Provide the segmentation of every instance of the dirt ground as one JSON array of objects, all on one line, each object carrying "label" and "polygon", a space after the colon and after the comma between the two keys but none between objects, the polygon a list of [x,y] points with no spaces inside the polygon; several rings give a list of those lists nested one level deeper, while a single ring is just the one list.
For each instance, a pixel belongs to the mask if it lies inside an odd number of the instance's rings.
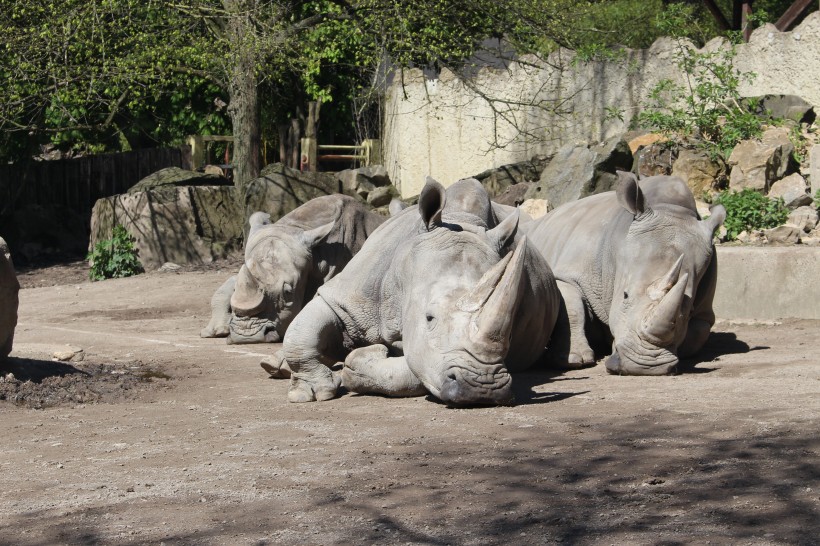
[{"label": "dirt ground", "polygon": [[[174,273],[155,273],[95,283],[86,282],[82,263],[21,273],[20,316],[12,357],[0,370],[0,545],[85,544],[393,544],[468,545],[507,544],[820,544],[820,322],[719,323],[700,359],[685,363],[680,376],[640,378],[607,376],[602,365],[561,375],[542,371],[515,376],[517,407],[450,409],[429,398],[391,399],[346,394],[330,402],[296,405],[286,402],[287,382],[267,379],[258,362],[278,345],[231,346],[218,339],[199,339],[198,332],[208,321],[210,293],[235,269],[233,262]],[[69,344],[84,350],[82,362],[54,362],[51,356]]]}]

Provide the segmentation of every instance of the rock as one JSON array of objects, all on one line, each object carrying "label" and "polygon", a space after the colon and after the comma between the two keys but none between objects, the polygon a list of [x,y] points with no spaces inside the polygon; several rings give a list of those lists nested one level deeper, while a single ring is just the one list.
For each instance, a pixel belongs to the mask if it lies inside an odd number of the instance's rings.
[{"label": "rock", "polygon": [[701,219],[711,215],[711,205],[704,202],[696,199],[695,203],[697,212]]},{"label": "rock", "polygon": [[551,160],[546,156],[535,156],[531,160],[507,165],[481,172],[473,177],[480,181],[492,199],[497,202],[502,203],[498,199],[511,187],[519,184],[537,182],[546,166]]},{"label": "rock", "polygon": [[[271,223],[275,222],[286,214],[299,206],[316,197],[341,192],[356,197],[355,193],[343,190],[342,183],[334,174],[322,172],[303,172],[289,168],[280,163],[267,165],[262,171],[260,176],[249,183],[246,188],[244,207],[244,219],[248,219],[253,212],[261,211],[269,213]],[[246,220],[242,231],[247,234],[249,226]]]},{"label": "rock", "polygon": [[203,173],[207,175],[211,175],[216,176],[223,178],[224,174],[221,168],[215,165],[205,165],[203,169]]},{"label": "rock", "polygon": [[364,200],[367,200],[368,196],[376,187],[374,184],[367,180],[361,180],[358,184],[355,189],[355,193]]},{"label": "rock", "polygon": [[537,219],[547,214],[552,208],[549,203],[549,202],[543,199],[527,199],[520,206],[521,210],[529,215],[533,219]]},{"label": "rock", "polygon": [[804,179],[800,174],[794,173],[774,183],[767,196],[772,199],[782,198],[787,207],[793,209],[804,206],[810,205],[813,201],[807,192],[808,188]]},{"label": "rock", "polygon": [[777,227],[764,230],[764,234],[769,243],[776,244],[796,244],[800,242],[802,231],[796,226],[785,224]]},{"label": "rock", "polygon": [[584,197],[613,189],[617,183],[616,170],[631,170],[633,159],[626,142],[618,137],[596,146],[576,145],[569,145],[561,147],[542,173],[538,183],[534,184],[525,196],[526,199],[546,199],[553,207]]},{"label": "rock", "polygon": [[119,195],[98,200],[92,210],[90,249],[99,241],[110,238],[115,224],[121,224],[134,238],[140,261],[146,270],[157,269],[167,262],[182,264],[204,264],[241,250],[243,245],[242,227],[245,216],[242,208],[235,196],[237,190],[232,186],[191,186],[187,187],[167,187],[141,192]]},{"label": "rock", "polygon": [[0,236],[0,359],[5,358],[12,351],[14,333],[17,322],[19,284],[8,247],[4,239]]},{"label": "rock", "polygon": [[659,133],[648,133],[636,137],[629,140],[628,143],[630,150],[633,155],[641,148],[650,146],[654,144],[668,141],[668,138]]},{"label": "rock", "polygon": [[789,138],[789,129],[785,127],[774,127],[766,130],[760,140],[749,140],[740,142],[733,150],[728,161],[731,171],[729,188],[738,191],[749,188],[764,192],[768,191],[772,183],[784,176],[794,147]]},{"label": "rock", "polygon": [[335,176],[342,183],[342,192],[352,196],[364,181],[374,187],[386,186],[391,184],[390,178],[384,166],[378,165],[363,167],[356,169],[349,169],[338,172]]},{"label": "rock", "polygon": [[398,196],[398,191],[391,185],[374,188],[367,196],[367,203],[373,207],[380,207],[389,205],[392,199]]},{"label": "rock", "polygon": [[638,149],[634,154],[633,172],[639,176],[668,175],[672,173],[673,165],[678,157],[679,153],[678,147],[671,143],[664,140]]},{"label": "rock", "polygon": [[752,97],[742,99],[746,104],[750,104],[754,103],[755,107],[753,111],[758,115],[764,118],[787,119],[799,123],[812,123],[816,117],[813,106],[799,96],[791,95],[766,95],[761,97]]},{"label": "rock", "polygon": [[530,182],[522,182],[507,187],[502,193],[491,199],[497,203],[512,206],[517,206],[523,203],[525,199],[524,197],[532,185]]},{"label": "rock", "polygon": [[814,144],[809,151],[809,170],[810,174],[809,178],[811,183],[811,188],[810,192],[812,196],[818,195],[820,191],[820,144]]},{"label": "rock", "polygon": [[68,345],[64,348],[58,350],[53,353],[53,358],[58,361],[64,362],[66,361],[79,362],[83,360],[85,355],[83,349],[79,347]]},{"label": "rock", "polygon": [[672,175],[683,179],[696,197],[699,197],[719,187],[719,182],[725,175],[725,171],[722,165],[711,160],[707,153],[698,150],[682,149],[675,161],[672,170]]},{"label": "rock", "polygon": [[796,226],[805,233],[811,232],[818,225],[818,211],[810,206],[801,206],[792,211],[789,215],[786,223]]},{"label": "rock", "polygon": [[232,183],[222,175],[221,170],[218,175],[185,170],[178,167],[167,167],[151,174],[141,180],[129,189],[127,193],[131,194],[161,187],[198,186],[208,186],[229,185]]},{"label": "rock", "polygon": [[181,266],[172,262],[166,262],[157,270],[160,272],[179,272]]}]

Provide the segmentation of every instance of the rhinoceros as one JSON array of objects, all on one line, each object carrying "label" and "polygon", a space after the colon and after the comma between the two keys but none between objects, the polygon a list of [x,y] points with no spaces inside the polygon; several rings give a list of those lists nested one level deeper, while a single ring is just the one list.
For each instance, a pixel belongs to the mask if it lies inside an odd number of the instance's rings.
[{"label": "rhinoceros", "polygon": [[365,240],[386,218],[369,210],[353,198],[342,195],[329,195],[313,199],[271,224],[269,215],[257,211],[249,219],[250,229],[245,250],[245,262],[237,275],[227,280],[215,293],[211,302],[212,314],[210,322],[201,332],[202,337],[228,337],[228,343],[279,343],[293,318],[316,293],[317,288],[340,272],[360,249]]},{"label": "rhinoceros", "polygon": [[8,247],[4,239],[0,237],[0,359],[4,358],[11,352],[12,348],[14,333],[17,322],[19,283],[16,276]]},{"label": "rhinoceros", "polygon": [[562,310],[549,354],[550,359],[566,366],[577,367],[595,363],[595,356],[590,342],[596,329],[612,342],[612,351],[605,363],[608,373],[627,375],[660,375],[674,373],[679,359],[694,354],[704,345],[715,319],[712,307],[717,271],[713,235],[725,219],[725,209],[720,205],[713,207],[709,218],[703,220],[698,216],[693,195],[682,179],[668,176],[655,176],[639,180],[631,173],[620,172],[617,190],[595,195],[558,207],[546,216],[522,227],[533,244],[540,250],[556,276],[563,300]]},{"label": "rhinoceros", "polygon": [[[473,179],[458,181],[446,190],[437,182],[428,178],[417,205],[404,210],[377,229],[343,272],[318,289],[317,295],[295,319],[286,333],[280,354],[292,371],[288,397],[292,403],[332,399],[341,383],[350,391],[395,396],[431,394],[449,405],[508,404],[513,402],[510,373],[528,368],[542,355],[557,315],[560,298],[554,278],[542,257],[524,238],[516,238],[519,212],[493,205],[479,182]],[[344,359],[344,368],[335,376],[329,367]]]}]

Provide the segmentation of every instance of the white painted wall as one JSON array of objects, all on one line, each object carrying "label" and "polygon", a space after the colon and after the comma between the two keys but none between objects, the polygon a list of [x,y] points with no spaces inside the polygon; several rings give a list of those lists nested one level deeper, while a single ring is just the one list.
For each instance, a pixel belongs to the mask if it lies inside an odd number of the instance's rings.
[{"label": "white painted wall", "polygon": [[[552,153],[566,143],[600,141],[624,133],[648,92],[661,79],[680,79],[681,75],[673,62],[674,42],[663,37],[646,50],[627,50],[626,59],[615,62],[572,62],[574,53],[564,50],[554,53],[546,62],[532,67],[533,59],[525,59],[506,70],[487,68],[481,70],[469,89],[446,70],[437,80],[427,80],[418,70],[406,71],[403,78],[397,77],[388,91],[383,137],[385,166],[404,197],[418,194],[428,174],[446,185],[488,169],[531,158],[535,154]],[[753,82],[742,86],[742,95],[788,94],[800,96],[820,109],[820,12],[814,12],[792,31],[781,33],[771,24],[756,30],[749,43],[739,46],[735,67],[744,72],[755,72],[757,76]],[[504,99],[508,104],[495,104],[501,110],[495,113],[476,91]],[[624,121],[606,116],[608,107],[623,112]],[[542,101],[554,106],[554,113],[531,105]],[[711,50],[724,44],[721,40],[713,40],[703,48]]]}]

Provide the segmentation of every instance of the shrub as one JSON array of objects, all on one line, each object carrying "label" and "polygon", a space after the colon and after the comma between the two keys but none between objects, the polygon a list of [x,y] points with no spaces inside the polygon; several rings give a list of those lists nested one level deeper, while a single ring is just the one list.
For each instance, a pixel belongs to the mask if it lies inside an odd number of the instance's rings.
[{"label": "shrub", "polygon": [[733,191],[723,191],[715,201],[724,206],[727,214],[724,226],[727,231],[726,239],[730,241],[735,240],[742,231],[749,231],[776,227],[786,222],[789,212],[782,198],[771,199],[754,190],[747,188],[739,192]]},{"label": "shrub", "polygon": [[672,3],[659,18],[659,26],[677,41],[674,62],[684,77],[683,85],[667,79],[659,82],[649,93],[648,102],[636,120],[639,125],[658,130],[670,136],[679,137],[697,136],[713,160],[719,157],[726,158],[739,141],[760,136],[762,121],[753,113],[756,105],[741,100],[740,85],[743,81],[751,81],[756,74],[736,70],[732,64],[736,53],[734,44],[716,51],[700,52],[691,48],[689,42],[679,32],[692,17],[692,6]]},{"label": "shrub", "polygon": [[140,273],[143,269],[138,258],[138,250],[134,246],[134,239],[121,225],[117,225],[113,228],[112,239],[97,242],[93,251],[88,254],[87,259],[90,263],[90,270],[89,275],[92,280],[102,280],[110,278],[118,278],[131,276]]}]

